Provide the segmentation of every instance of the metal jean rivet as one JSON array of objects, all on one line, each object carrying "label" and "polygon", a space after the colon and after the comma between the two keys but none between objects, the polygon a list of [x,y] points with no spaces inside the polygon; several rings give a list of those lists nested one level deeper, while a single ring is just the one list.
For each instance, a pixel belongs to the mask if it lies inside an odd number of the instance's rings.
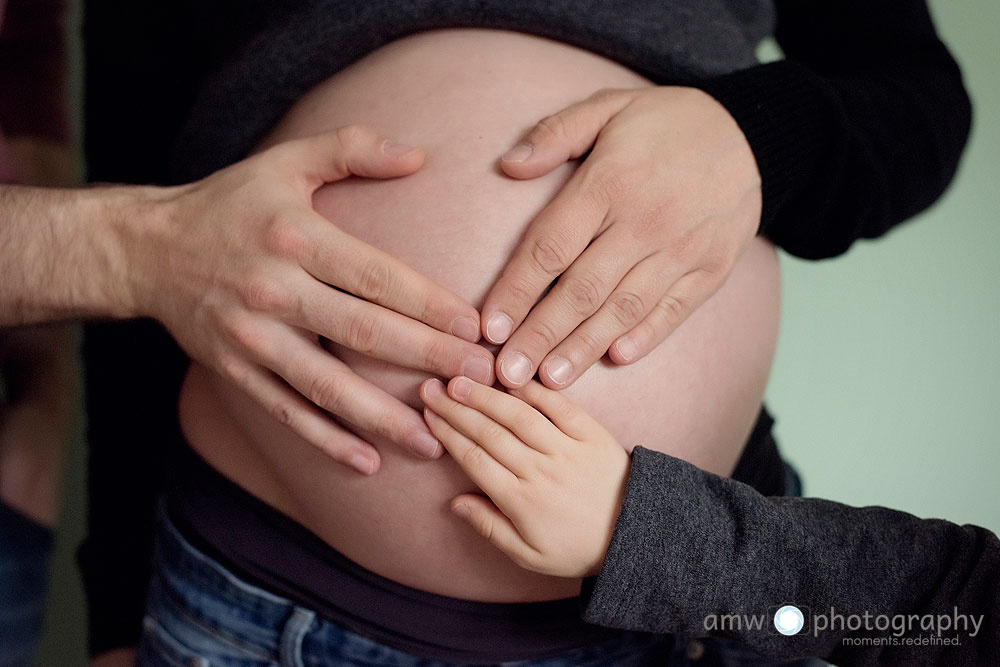
[{"label": "metal jean rivet", "polygon": [[692,641],[687,645],[686,652],[687,658],[691,660],[699,660],[705,655],[705,647],[703,643],[699,641]]}]

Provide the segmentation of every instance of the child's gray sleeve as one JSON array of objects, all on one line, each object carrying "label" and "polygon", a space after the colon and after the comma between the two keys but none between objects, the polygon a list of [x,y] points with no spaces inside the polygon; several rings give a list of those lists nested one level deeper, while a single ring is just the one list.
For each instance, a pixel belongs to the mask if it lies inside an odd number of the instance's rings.
[{"label": "child's gray sleeve", "polygon": [[[826,657],[840,665],[986,665],[1000,652],[1000,542],[992,532],[973,526],[960,526],[941,520],[926,520],[882,507],[855,508],[819,499],[764,497],[747,485],[713,475],[674,457],[635,447],[625,501],[600,576],[585,582],[582,600],[585,621],[617,628],[677,634],[688,639],[700,636],[724,636],[744,642],[765,656],[786,659],[808,656]],[[778,632],[774,620],[775,612],[786,603],[802,610],[804,626],[791,637]]]}]

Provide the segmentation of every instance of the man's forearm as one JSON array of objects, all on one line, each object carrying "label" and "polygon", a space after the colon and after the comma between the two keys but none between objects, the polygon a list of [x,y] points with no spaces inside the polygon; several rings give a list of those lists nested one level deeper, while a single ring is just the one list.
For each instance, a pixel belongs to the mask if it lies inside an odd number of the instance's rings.
[{"label": "man's forearm", "polygon": [[149,224],[133,213],[141,206],[140,188],[104,187],[77,190],[36,188],[19,186],[0,186],[0,287],[0,326],[12,326],[85,317],[126,317],[135,315],[127,256],[126,230],[138,234],[138,229],[127,230],[129,225]]}]

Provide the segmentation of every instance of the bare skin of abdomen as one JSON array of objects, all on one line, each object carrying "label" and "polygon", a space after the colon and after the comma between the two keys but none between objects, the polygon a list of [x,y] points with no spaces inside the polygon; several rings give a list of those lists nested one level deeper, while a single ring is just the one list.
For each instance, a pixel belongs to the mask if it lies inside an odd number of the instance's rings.
[{"label": "bare skin of abdomen", "polygon": [[[650,82],[618,64],[576,48],[534,37],[500,31],[452,30],[418,34],[390,44],[340,72],[304,96],[275,127],[266,144],[363,122],[384,135],[426,149],[426,165],[413,176],[391,181],[352,180],[321,188],[314,200],[316,208],[350,234],[387,251],[479,307],[531,220],[569,177],[576,164],[568,164],[542,178],[518,182],[500,173],[497,159],[539,120],[603,88],[649,86]],[[332,461],[273,420],[237,389],[201,367],[193,366],[179,400],[182,427],[193,448],[222,473],[295,520],[363,567],[406,585],[444,595],[484,601],[538,601],[577,595],[580,581],[548,577],[520,570],[448,511],[448,500],[475,487],[449,457],[423,461],[391,443],[373,440],[383,460],[378,474],[367,478]],[[754,240],[723,288],[650,355],[630,366],[617,367],[605,358],[565,392],[601,421],[626,449],[638,444],[684,458],[707,470],[727,476],[733,469],[760,407],[778,332],[779,278],[774,248],[760,238]],[[419,410],[418,385],[427,376],[335,348],[335,352],[358,373]]]}]

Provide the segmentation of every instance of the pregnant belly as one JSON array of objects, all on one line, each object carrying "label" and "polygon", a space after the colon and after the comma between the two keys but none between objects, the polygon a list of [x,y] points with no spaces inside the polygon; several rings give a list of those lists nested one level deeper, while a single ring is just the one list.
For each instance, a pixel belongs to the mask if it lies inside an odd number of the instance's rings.
[{"label": "pregnant belly", "polygon": [[[317,209],[348,232],[396,256],[478,307],[532,218],[568,178],[576,165],[568,164],[543,178],[521,182],[502,176],[496,159],[538,120],[605,87],[644,87],[651,83],[620,65],[576,48],[534,37],[498,31],[450,30],[418,34],[387,45],[324,82],[304,96],[274,128],[265,145],[354,123],[366,123],[391,138],[427,149],[426,165],[416,175],[393,181],[352,180],[322,188],[313,199]],[[383,459],[379,474],[367,479],[334,463],[278,425],[237,390],[202,368],[194,365],[181,392],[181,424],[192,446],[221,472],[300,523],[360,565],[406,585],[449,596],[489,601],[525,601],[553,599],[577,594],[580,581],[544,577],[520,570],[448,513],[448,499],[475,488],[451,460],[421,461],[388,443],[373,440]],[[779,278],[773,249],[761,238],[754,242],[724,287],[648,358],[626,368],[602,361],[567,390],[628,447],[640,444],[679,456],[720,474],[730,474],[760,406],[777,334]],[[331,347],[353,370],[417,408],[417,388],[425,374],[399,368]]]}]

